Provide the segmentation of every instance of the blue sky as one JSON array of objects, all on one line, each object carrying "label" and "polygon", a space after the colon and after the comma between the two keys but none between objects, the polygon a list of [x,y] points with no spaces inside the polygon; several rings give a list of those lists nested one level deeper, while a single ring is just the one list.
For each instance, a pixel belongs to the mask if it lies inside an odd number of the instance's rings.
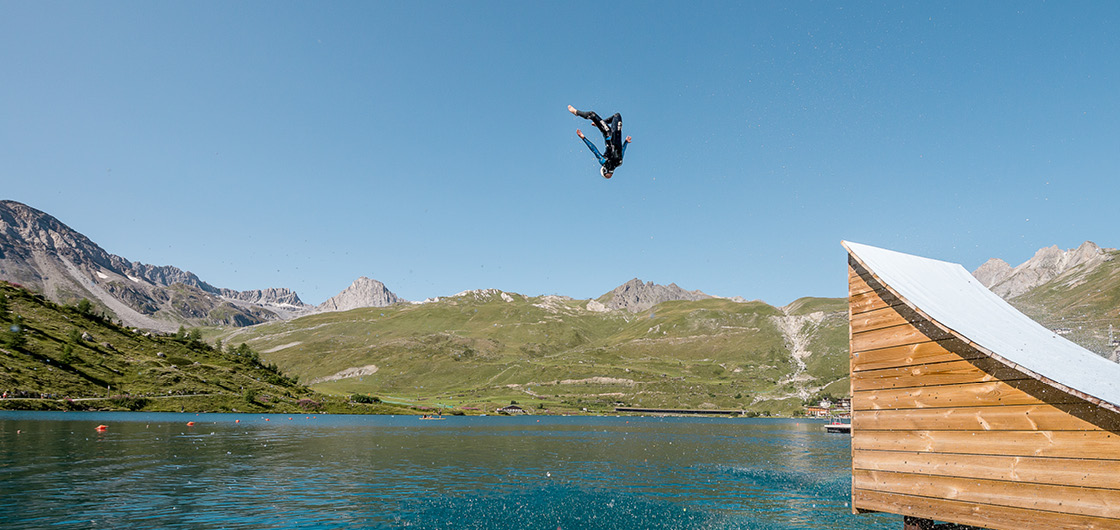
[{"label": "blue sky", "polygon": [[[289,286],[309,303],[320,303],[363,275],[380,280],[398,295],[415,300],[479,288],[588,298],[635,278],[782,305],[802,296],[846,296],[844,239],[978,267],[992,256],[1018,265],[1043,246],[1075,247],[1085,240],[1119,247],[1120,206],[1120,2],[686,2],[0,2],[0,195],[48,212],[114,253],[136,261],[188,269],[213,285],[240,290]],[[623,165],[609,182],[574,131],[595,129],[566,112],[566,105],[624,116],[624,132],[634,138]]]}]

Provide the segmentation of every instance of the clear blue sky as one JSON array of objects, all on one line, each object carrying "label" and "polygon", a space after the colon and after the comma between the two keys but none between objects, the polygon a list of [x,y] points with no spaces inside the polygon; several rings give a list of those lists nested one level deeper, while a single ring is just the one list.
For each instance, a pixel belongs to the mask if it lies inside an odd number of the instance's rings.
[{"label": "clear blue sky", "polygon": [[[1087,239],[1109,248],[1120,245],[1120,2],[714,2],[0,2],[0,194],[52,214],[112,252],[136,261],[188,269],[213,285],[239,290],[289,286],[309,303],[320,303],[363,275],[380,280],[398,295],[415,300],[479,288],[589,298],[634,278],[782,305],[802,296],[846,296],[844,239],[961,263],[971,270],[993,256],[1017,265],[1043,246],[1075,247]],[[623,165],[609,182],[574,131],[594,128],[566,112],[566,106],[624,115],[625,133],[634,137]]]}]

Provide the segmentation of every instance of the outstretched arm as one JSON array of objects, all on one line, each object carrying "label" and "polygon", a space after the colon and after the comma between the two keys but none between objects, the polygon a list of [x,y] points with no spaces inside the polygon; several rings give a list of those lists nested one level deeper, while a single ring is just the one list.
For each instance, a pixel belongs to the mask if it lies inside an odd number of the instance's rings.
[{"label": "outstretched arm", "polygon": [[631,141],[631,137],[627,136],[623,144],[621,149],[620,158],[623,158],[628,145]]},{"label": "outstretched arm", "polygon": [[[580,137],[597,158],[600,164],[605,164],[606,160],[593,143],[580,133]],[[577,133],[579,132],[577,129]]]}]

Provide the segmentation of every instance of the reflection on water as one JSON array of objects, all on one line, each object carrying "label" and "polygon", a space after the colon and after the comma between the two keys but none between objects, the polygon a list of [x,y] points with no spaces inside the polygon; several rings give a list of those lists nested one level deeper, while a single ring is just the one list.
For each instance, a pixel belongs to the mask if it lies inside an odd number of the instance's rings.
[{"label": "reflection on water", "polygon": [[[806,421],[693,418],[450,417],[441,421],[422,421],[415,417],[244,415],[230,414],[30,413],[0,412],[0,513],[7,528],[301,528],[694,529],[894,528],[898,518],[850,514],[849,437],[824,434],[819,423]],[[109,424],[108,432],[95,432],[97,424]]]}]

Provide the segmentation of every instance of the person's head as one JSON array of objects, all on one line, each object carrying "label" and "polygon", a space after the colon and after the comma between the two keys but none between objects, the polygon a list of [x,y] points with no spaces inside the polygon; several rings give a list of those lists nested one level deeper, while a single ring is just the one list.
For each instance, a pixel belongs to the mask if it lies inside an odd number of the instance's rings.
[{"label": "person's head", "polygon": [[607,166],[602,166],[601,169],[601,174],[604,178],[609,179],[613,176],[613,170],[609,170],[605,167]]}]

